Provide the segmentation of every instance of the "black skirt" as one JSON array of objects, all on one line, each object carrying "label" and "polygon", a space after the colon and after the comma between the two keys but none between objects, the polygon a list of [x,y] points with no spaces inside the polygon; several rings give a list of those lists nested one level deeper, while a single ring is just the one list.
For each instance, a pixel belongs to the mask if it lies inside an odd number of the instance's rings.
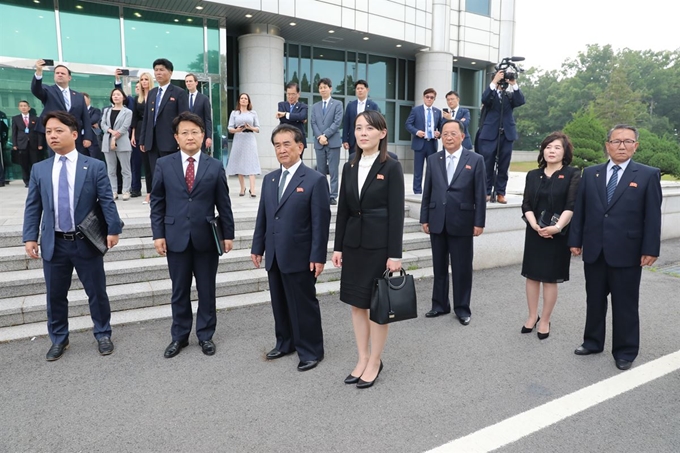
[{"label": "black skirt", "polygon": [[521,275],[529,279],[546,283],[561,283],[569,280],[569,274],[571,255],[568,245],[568,234],[557,234],[551,239],[545,239],[539,236],[537,232],[528,226],[527,227],[525,237],[525,241],[523,261]]},{"label": "black skirt", "polygon": [[370,309],[371,296],[374,280],[381,277],[386,269],[387,258],[387,248],[375,249],[354,248],[345,246],[343,249],[340,294],[340,300],[350,305],[363,309]]}]

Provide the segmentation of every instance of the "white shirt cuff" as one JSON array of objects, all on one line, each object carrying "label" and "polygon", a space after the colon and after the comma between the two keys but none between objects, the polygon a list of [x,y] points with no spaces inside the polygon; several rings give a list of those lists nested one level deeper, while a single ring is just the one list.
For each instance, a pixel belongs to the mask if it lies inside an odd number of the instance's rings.
[{"label": "white shirt cuff", "polygon": [[42,75],[38,76],[40,75],[37,75],[37,73],[34,75],[36,80],[40,80],[44,77]]}]

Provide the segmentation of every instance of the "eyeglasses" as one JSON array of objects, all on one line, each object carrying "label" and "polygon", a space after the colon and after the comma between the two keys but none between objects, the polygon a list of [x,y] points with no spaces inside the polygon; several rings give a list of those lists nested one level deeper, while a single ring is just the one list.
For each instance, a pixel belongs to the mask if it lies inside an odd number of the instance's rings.
[{"label": "eyeglasses", "polygon": [[445,132],[440,135],[443,137],[456,137],[460,135],[459,133],[451,132]]},{"label": "eyeglasses", "polygon": [[636,143],[636,141],[631,139],[624,140],[620,140],[616,139],[618,140],[612,140],[608,141],[608,143],[614,146],[619,146],[623,143],[626,147],[630,147]]},{"label": "eyeglasses", "polygon": [[202,135],[202,132],[198,130],[193,130],[195,131],[183,131],[178,134],[180,136],[185,138],[191,135],[192,136],[196,137]]}]

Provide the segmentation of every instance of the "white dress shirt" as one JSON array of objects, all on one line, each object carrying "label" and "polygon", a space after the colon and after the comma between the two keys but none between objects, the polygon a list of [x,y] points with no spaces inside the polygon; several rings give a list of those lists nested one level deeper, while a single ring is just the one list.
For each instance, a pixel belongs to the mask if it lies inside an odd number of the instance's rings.
[{"label": "white dress shirt", "polygon": [[285,191],[295,173],[302,163],[302,162],[301,158],[300,160],[287,169],[281,165],[281,169],[282,173],[287,170],[289,173],[284,183],[283,188],[281,191],[281,194],[285,193]]},{"label": "white dress shirt", "polygon": [[428,107],[423,103],[424,113],[424,120],[425,130],[424,128],[425,136],[426,140],[428,136],[428,126],[427,121],[428,113],[428,109],[431,109],[431,123],[429,128],[430,132],[429,136],[434,140],[435,134],[435,115],[433,107]]},{"label": "white dress shirt", "polygon": [[[621,177],[623,173],[627,167],[630,162],[630,158],[628,160],[620,164],[618,164],[620,168],[618,171],[617,187],[621,179]],[[607,164],[606,184],[608,184],[610,179],[613,174],[613,170],[612,169],[615,164],[610,160],[609,160]]]},{"label": "white dress shirt", "polygon": [[197,174],[200,157],[201,152],[197,152],[194,156],[190,156],[183,151],[180,151],[182,160],[183,172],[183,173],[186,178],[186,174],[187,168],[189,164],[188,159],[189,157],[193,157],[195,159],[194,164],[194,176],[198,175]]},{"label": "white dress shirt", "polygon": [[366,104],[367,100],[361,101],[362,100],[357,100],[357,115],[364,112],[366,107]]},{"label": "white dress shirt", "polygon": [[166,93],[166,91],[170,83],[165,84],[167,85],[159,86],[159,89],[162,89],[161,96],[158,104],[159,105],[155,107],[158,108],[162,102],[162,100]]},{"label": "white dress shirt", "polygon": [[361,158],[358,164],[358,191],[360,195],[362,190],[362,189],[371,168],[379,154],[379,151],[371,155],[362,154]]},{"label": "white dress shirt", "polygon": [[[74,211],[74,192],[75,180],[78,157],[78,153],[75,149],[65,155],[67,159],[65,163],[67,172],[69,195],[69,200],[71,220],[72,224],[75,228]],[[60,160],[61,155],[55,153],[52,172],[52,180],[54,220],[55,230],[58,231],[62,231],[59,227],[59,211],[58,207],[59,193],[59,178],[63,163]]]}]

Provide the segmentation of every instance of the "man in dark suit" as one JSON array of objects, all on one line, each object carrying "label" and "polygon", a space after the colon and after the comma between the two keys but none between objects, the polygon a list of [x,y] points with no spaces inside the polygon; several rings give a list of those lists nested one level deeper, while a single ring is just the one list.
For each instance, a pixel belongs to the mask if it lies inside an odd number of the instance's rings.
[{"label": "man in dark suit", "polygon": [[180,88],[171,84],[171,78],[174,67],[169,60],[163,58],[153,61],[154,76],[159,86],[152,89],[148,94],[138,145],[141,151],[148,153],[151,172],[144,177],[153,179],[157,159],[177,152],[179,148],[175,136],[173,128],[173,120],[181,113],[189,110],[187,93]]},{"label": "man in dark suit", "polygon": [[462,325],[469,325],[471,317],[470,305],[473,267],[473,238],[482,234],[485,224],[486,207],[485,196],[485,171],[483,157],[463,147],[465,125],[458,120],[448,120],[442,124],[442,137],[444,150],[429,157],[421,207],[420,222],[425,233],[430,235],[432,251],[434,278],[432,301],[432,309],[425,316],[430,318],[449,313],[451,309],[449,298],[448,269],[450,260],[453,290],[454,312]]},{"label": "man in dark suit", "polygon": [[[91,106],[91,99],[88,93],[83,92],[83,94],[87,107],[92,130],[94,137],[90,147],[88,149],[89,155],[100,160],[104,160],[103,154],[101,151],[101,145],[102,133],[99,124],[101,120],[102,111],[98,108]],[[117,186],[122,188],[122,183]]]},{"label": "man in dark suit", "polygon": [[[32,94],[42,102],[44,107],[39,119],[37,130],[41,133],[45,132],[43,119],[47,113],[58,110],[66,111],[75,117],[78,122],[79,131],[76,147],[81,154],[89,155],[87,150],[91,145],[95,137],[90,127],[91,123],[84,96],[80,93],[70,89],[71,70],[61,64],[54,67],[54,77],[55,85],[43,85],[43,75],[44,59],[36,61],[36,71],[32,80],[31,89]],[[54,154],[47,144],[50,156]]]},{"label": "man in dark suit", "polygon": [[267,359],[272,360],[297,351],[300,360],[297,370],[304,371],[312,369],[324,358],[323,336],[319,304],[315,288],[316,278],[322,273],[326,261],[330,220],[329,191],[325,176],[305,166],[300,157],[304,148],[301,131],[293,125],[285,124],[279,126],[272,132],[272,141],[281,168],[270,173],[264,177],[251,251],[251,257],[255,267],[259,267],[266,251],[266,264],[275,323],[276,345],[267,355]]},{"label": "man in dark suit", "polygon": [[115,204],[105,164],[93,158],[79,154],[76,150],[76,141],[80,133],[80,127],[75,117],[66,112],[57,110],[44,114],[43,121],[47,142],[56,155],[33,166],[24,214],[23,237],[26,252],[31,258],[40,259],[38,246],[39,232],[47,299],[47,326],[52,345],[46,356],[47,361],[59,360],[69,345],[68,314],[68,295],[74,267],[88,297],[91,317],[94,324],[94,335],[98,342],[98,349],[101,355],[112,354],[114,347],[111,340],[110,305],[106,290],[106,279],[102,255],[77,232],[77,227],[90,212],[100,207],[108,228],[107,245],[109,249],[117,245],[122,226]]},{"label": "man in dark suit", "polygon": [[5,187],[5,176],[4,153],[4,149],[5,149],[9,134],[9,126],[6,124],[7,118],[6,114],[0,110],[0,187]]},{"label": "man in dark suit", "polygon": [[369,89],[368,84],[365,80],[358,80],[354,85],[357,98],[356,100],[349,102],[345,110],[343,121],[343,147],[353,154],[356,141],[354,130],[354,123],[358,114],[366,110],[374,110],[380,112],[379,106],[373,101],[368,98]]},{"label": "man in dark suit", "polygon": [[233,247],[234,224],[225,171],[220,162],[201,151],[205,133],[203,122],[198,116],[189,112],[182,112],[172,123],[175,138],[180,147],[180,152],[160,158],[157,163],[150,200],[152,233],[156,250],[161,256],[167,256],[170,277],[172,281],[172,296],[171,303],[173,319],[171,330],[172,341],[165,350],[164,358],[173,358],[187,345],[193,322],[191,299],[192,275],[196,282],[198,297],[198,309],[196,319],[196,334],[203,353],[207,355],[215,355],[216,348],[212,339],[216,326],[216,276],[219,258],[214,234],[210,222],[215,219],[215,208],[219,213],[217,228],[221,229],[224,251],[229,252]]},{"label": "man in dark suit", "polygon": [[308,105],[299,101],[300,94],[298,84],[292,81],[286,85],[286,93],[287,101],[278,103],[276,118],[278,118],[281,124],[290,124],[298,128],[302,134],[302,142],[304,146],[302,156],[307,146],[306,132],[306,128],[308,113]]},{"label": "man in dark suit", "polygon": [[21,113],[13,117],[11,125],[12,133],[13,149],[19,154],[18,157],[22,170],[22,178],[26,188],[28,187],[30,176],[32,166],[41,160],[40,155],[43,148],[42,135],[36,131],[38,117],[30,115],[30,106],[28,101],[22,100],[18,106]]},{"label": "man in dark suit", "polygon": [[[508,86],[505,90],[498,88],[505,75],[504,71],[498,71],[495,75],[493,80],[482,94],[482,101],[485,112],[483,121],[478,132],[478,138],[475,144],[477,151],[484,157],[487,175],[486,189],[487,193],[487,200],[491,199],[492,190],[497,196],[496,200],[502,204],[508,203],[505,196],[513,143],[518,137],[513,112],[515,108],[525,104],[525,99],[515,78],[511,80],[505,79]],[[498,165],[496,169],[496,158],[498,158]],[[496,175],[494,184],[494,172]]]},{"label": "man in dark suit", "polygon": [[201,93],[197,90],[198,84],[197,77],[191,73],[185,77],[185,84],[187,88],[189,100],[188,99],[189,111],[199,116],[203,122],[205,126],[206,133],[202,149],[203,152],[207,152],[207,149],[212,147],[213,122],[212,121],[212,110],[208,96]]},{"label": "man in dark suit", "polygon": [[442,116],[442,111],[433,106],[437,92],[432,88],[427,88],[423,93],[423,104],[413,107],[405,123],[405,127],[412,136],[412,140],[411,147],[414,152],[414,163],[413,190],[414,194],[422,194],[422,177],[425,161],[428,157],[437,152],[437,142],[440,136],[440,124]]},{"label": "man in dark suit", "polygon": [[639,351],[639,290],[642,267],[652,265],[659,256],[660,246],[662,194],[659,169],[637,163],[631,159],[638,146],[638,131],[633,127],[626,125],[616,125],[608,134],[605,146],[609,157],[608,162],[585,169],[580,183],[571,224],[569,243],[572,255],[583,255],[586,284],[587,310],[583,344],[574,351],[578,356],[602,352],[605,344],[607,296],[611,294],[612,318],[612,352],[617,368],[624,371],[630,368]]},{"label": "man in dark suit", "polygon": [[311,124],[314,136],[314,145],[317,161],[317,170],[324,175],[330,174],[330,205],[337,205],[339,181],[339,164],[340,148],[342,144],[340,129],[343,117],[343,107],[342,102],[331,98],[332,88],[332,81],[327,78],[322,78],[318,83],[318,90],[322,100],[312,105]]},{"label": "man in dark suit", "polygon": [[469,133],[468,129],[470,122],[470,111],[467,109],[459,106],[460,99],[458,93],[455,91],[449,91],[445,96],[448,107],[443,109],[443,117],[442,121],[452,120],[453,119],[461,121],[465,128],[464,132],[465,136],[462,145],[465,149],[472,150],[473,148],[472,142]]}]

